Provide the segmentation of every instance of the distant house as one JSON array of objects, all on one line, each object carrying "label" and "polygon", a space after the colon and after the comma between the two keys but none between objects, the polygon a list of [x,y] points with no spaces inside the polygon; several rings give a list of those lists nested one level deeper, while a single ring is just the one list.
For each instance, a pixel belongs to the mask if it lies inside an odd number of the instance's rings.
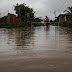
[{"label": "distant house", "polygon": [[13,23],[22,22],[22,19],[19,17],[13,14],[8,13],[8,15],[1,18],[0,19],[0,23]]},{"label": "distant house", "polygon": [[0,18],[0,23],[7,23],[7,16],[3,16],[5,17]]},{"label": "distant house", "polygon": [[16,15],[8,13],[7,19],[7,23],[16,23]]},{"label": "distant house", "polygon": [[67,21],[72,20],[72,15],[70,14],[60,14],[58,17],[59,22],[63,22]]}]

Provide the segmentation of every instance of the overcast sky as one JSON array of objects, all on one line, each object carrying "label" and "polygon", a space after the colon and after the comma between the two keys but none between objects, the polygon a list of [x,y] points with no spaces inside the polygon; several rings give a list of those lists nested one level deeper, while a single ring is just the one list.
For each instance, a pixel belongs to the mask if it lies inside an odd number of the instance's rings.
[{"label": "overcast sky", "polygon": [[[0,17],[2,17],[2,16],[7,15],[8,12],[13,13],[15,14],[14,8],[13,5],[16,5],[18,2],[19,4],[25,3],[28,6],[34,9],[34,11],[36,11],[35,16],[37,16],[37,17],[43,17],[44,18],[47,15],[50,19],[54,19],[54,17],[55,15],[54,15],[54,12],[56,10],[56,15],[59,15],[59,14],[63,13],[64,10],[66,9],[68,6],[72,6],[72,0],[67,0],[67,1],[66,0],[0,0]],[[63,3],[65,4],[63,5]],[[65,2],[66,1],[66,2]],[[65,2],[65,3],[64,2]],[[62,6],[62,7],[61,7]]]}]

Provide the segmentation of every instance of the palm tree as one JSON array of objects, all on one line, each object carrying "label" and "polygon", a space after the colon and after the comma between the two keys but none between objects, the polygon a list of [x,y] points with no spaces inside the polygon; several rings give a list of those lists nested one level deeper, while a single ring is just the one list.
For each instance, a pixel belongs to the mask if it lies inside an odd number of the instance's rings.
[{"label": "palm tree", "polygon": [[63,11],[68,13],[66,14],[72,14],[72,7],[68,7],[67,10],[65,10]]}]

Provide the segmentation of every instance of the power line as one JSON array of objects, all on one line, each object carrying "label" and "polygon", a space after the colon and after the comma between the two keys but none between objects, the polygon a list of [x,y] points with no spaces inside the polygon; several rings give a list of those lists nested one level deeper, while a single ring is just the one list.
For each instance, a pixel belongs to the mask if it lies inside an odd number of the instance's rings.
[{"label": "power line", "polygon": [[64,2],[58,9],[54,10],[54,14],[56,18],[56,14],[57,10],[58,10],[63,7],[63,5],[68,1],[66,0]]},{"label": "power line", "polygon": [[57,9],[53,11],[55,12],[53,12],[56,18],[56,14],[57,10],[58,10],[63,7],[63,5],[68,1],[66,0],[63,2],[63,4]]},{"label": "power line", "polygon": [[68,1],[66,0],[64,2],[56,11],[63,7],[63,5]]}]

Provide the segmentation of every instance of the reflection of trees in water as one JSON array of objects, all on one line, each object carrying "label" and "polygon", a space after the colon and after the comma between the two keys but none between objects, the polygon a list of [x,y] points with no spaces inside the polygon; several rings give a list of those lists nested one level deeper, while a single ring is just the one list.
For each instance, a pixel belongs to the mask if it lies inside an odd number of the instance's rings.
[{"label": "reflection of trees in water", "polygon": [[15,44],[16,37],[16,33],[15,29],[7,29],[8,40],[8,44],[12,49],[12,45],[14,48]]},{"label": "reflection of trees in water", "polygon": [[[4,34],[2,35],[3,37],[2,38],[4,38],[4,39],[2,39],[2,41],[5,40],[5,42],[3,42],[4,43],[4,47],[6,47],[7,49],[9,49],[10,52],[12,52],[13,54],[16,54],[16,53],[23,53],[25,55],[25,54],[28,54],[29,52],[27,52],[33,48],[33,45],[34,45],[34,36],[33,35],[34,35],[34,28],[12,28],[12,29],[5,29],[5,32],[3,28],[3,31],[1,31],[2,32],[2,34]],[[4,36],[3,35],[4,35]],[[5,38],[6,37],[6,38]],[[31,52],[30,53],[31,53]]]},{"label": "reflection of trees in water", "polygon": [[[8,37],[10,45],[12,45],[16,46],[16,49],[21,50],[26,49],[24,48],[28,49],[33,47],[35,39],[34,41],[34,39],[35,35],[34,37],[35,34],[34,34],[36,31],[39,37],[39,33],[42,32],[43,28],[44,27],[35,27],[35,30],[30,28],[19,28],[9,29],[8,32]],[[56,35],[60,35],[55,37],[59,40],[56,40],[60,42],[58,43],[62,43],[60,45],[63,43],[61,42],[66,42],[64,43],[69,42],[66,44],[69,44],[72,43],[72,31],[71,33],[68,29],[64,28],[56,27],[51,27],[54,28],[54,29],[49,31],[51,32],[49,33],[53,33],[51,31],[53,31],[55,29],[56,31]],[[46,36],[48,37],[48,33]],[[72,46],[71,44],[70,46]],[[59,28],[59,29],[58,30],[58,28]],[[47,33],[47,32],[46,31],[46,33]],[[45,33],[44,32],[44,34],[45,34]],[[53,35],[54,34],[52,34],[52,35]],[[68,45],[68,46],[69,46],[70,45]]]},{"label": "reflection of trees in water", "polygon": [[13,40],[14,45],[15,43],[16,48],[20,48],[21,50],[21,46],[23,48],[28,46],[33,43],[33,39],[34,35],[33,37],[34,33],[34,28],[13,28],[15,29],[10,29],[8,32],[9,43],[12,43]]},{"label": "reflection of trees in water", "polygon": [[28,44],[32,41],[33,37],[33,33],[34,35],[33,30],[33,29],[28,28],[26,29],[17,29],[16,38],[16,42],[17,46],[24,46]]}]

